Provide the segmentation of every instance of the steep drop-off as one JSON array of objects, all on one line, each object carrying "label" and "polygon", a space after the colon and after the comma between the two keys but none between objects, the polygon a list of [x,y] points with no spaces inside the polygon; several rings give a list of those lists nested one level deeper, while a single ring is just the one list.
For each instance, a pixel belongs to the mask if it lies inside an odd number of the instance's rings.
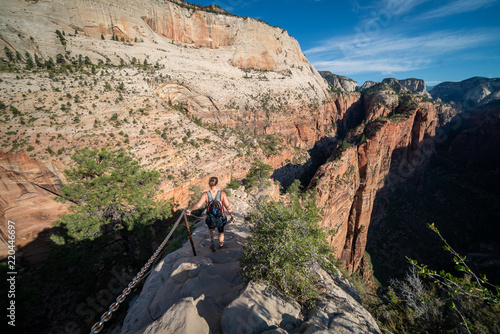
[{"label": "steep drop-off", "polygon": [[500,147],[499,127],[500,111],[498,104],[490,104],[470,111],[459,113],[444,126],[437,129],[436,135],[433,139],[436,149],[428,166],[422,174],[421,191],[416,193],[413,188],[399,189],[387,195],[386,215],[379,221],[371,225],[367,243],[367,248],[373,263],[374,274],[382,283],[387,283],[390,278],[403,278],[408,268],[407,257],[414,259],[429,266],[433,270],[444,270],[455,273],[454,264],[450,255],[442,249],[443,244],[436,234],[427,228],[427,224],[434,223],[448,243],[460,254],[466,257],[467,263],[476,274],[485,274],[491,283],[496,284],[500,283],[500,245],[497,237],[500,232],[500,212],[496,204],[500,199],[500,163],[498,154]]},{"label": "steep drop-off", "polygon": [[[345,140],[337,149],[327,163],[318,170],[309,187],[317,189],[319,205],[324,208],[324,216],[321,224],[337,232],[329,241],[336,249],[337,254],[346,264],[350,272],[356,271],[362,262],[370,223],[383,215],[383,206],[374,211],[375,198],[380,199],[381,189],[405,184],[409,181],[418,186],[420,172],[424,169],[433,151],[433,144],[428,139],[434,135],[437,119],[437,113],[433,103],[416,103],[409,106],[398,105],[390,109],[380,104],[365,103],[367,116],[366,122],[350,132]],[[381,95],[364,96],[370,102]],[[391,94],[380,93],[390,100]],[[374,112],[378,117],[373,117]]]}]

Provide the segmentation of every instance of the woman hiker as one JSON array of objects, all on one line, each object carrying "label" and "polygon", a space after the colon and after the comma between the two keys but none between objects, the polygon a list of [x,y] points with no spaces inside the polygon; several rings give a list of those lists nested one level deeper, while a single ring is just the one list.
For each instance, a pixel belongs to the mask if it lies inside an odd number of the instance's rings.
[{"label": "woman hiker", "polygon": [[232,220],[234,220],[234,214],[225,192],[218,189],[218,177],[211,177],[209,180],[209,184],[210,190],[203,193],[199,201],[185,212],[190,215],[192,211],[197,209],[205,203],[207,210],[206,224],[208,225],[210,238],[210,249],[213,253],[215,250],[214,240],[215,232],[215,227],[217,227],[219,234],[219,249],[223,249],[225,244],[224,241],[224,227],[227,223],[227,219],[225,215],[225,209],[230,215]]}]

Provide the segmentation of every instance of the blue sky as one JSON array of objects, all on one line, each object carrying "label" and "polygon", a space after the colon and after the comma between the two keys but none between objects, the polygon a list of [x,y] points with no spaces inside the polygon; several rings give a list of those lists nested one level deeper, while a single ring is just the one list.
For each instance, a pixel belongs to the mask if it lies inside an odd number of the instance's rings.
[{"label": "blue sky", "polygon": [[343,1],[323,0],[220,0],[208,1],[202,0],[203,5],[215,3],[237,15],[258,18],[288,30],[289,34],[298,40],[305,55],[318,70],[326,70],[352,78],[360,85],[368,80],[379,81],[387,77],[402,79],[413,77],[424,79],[429,86],[445,81],[459,81],[475,76],[500,77],[500,0],[448,0],[444,1],[422,0],[373,0],[369,1],[347,0]]}]

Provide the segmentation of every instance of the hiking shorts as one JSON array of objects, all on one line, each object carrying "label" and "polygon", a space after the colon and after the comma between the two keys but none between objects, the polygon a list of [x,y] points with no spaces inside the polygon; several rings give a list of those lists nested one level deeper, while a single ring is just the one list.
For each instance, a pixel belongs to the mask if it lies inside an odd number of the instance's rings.
[{"label": "hiking shorts", "polygon": [[223,233],[224,231],[224,226],[225,226],[227,222],[227,218],[225,217],[224,216],[223,222],[224,223],[215,225],[210,218],[211,217],[207,217],[205,221],[209,229],[213,229],[217,228],[219,233]]}]

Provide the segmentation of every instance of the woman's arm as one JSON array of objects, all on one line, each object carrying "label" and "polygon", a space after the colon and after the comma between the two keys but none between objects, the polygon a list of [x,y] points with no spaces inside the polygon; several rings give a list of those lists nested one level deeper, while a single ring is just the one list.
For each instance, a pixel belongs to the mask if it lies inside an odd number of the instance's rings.
[{"label": "woman's arm", "polygon": [[199,201],[194,205],[190,208],[187,209],[186,212],[189,216],[191,213],[191,211],[195,210],[202,206],[203,204],[207,202],[207,196],[205,192],[204,192],[201,197]]},{"label": "woman's arm", "polygon": [[221,198],[222,202],[222,203],[233,220],[235,219],[231,205],[229,203],[228,198],[225,192],[223,190]]}]

